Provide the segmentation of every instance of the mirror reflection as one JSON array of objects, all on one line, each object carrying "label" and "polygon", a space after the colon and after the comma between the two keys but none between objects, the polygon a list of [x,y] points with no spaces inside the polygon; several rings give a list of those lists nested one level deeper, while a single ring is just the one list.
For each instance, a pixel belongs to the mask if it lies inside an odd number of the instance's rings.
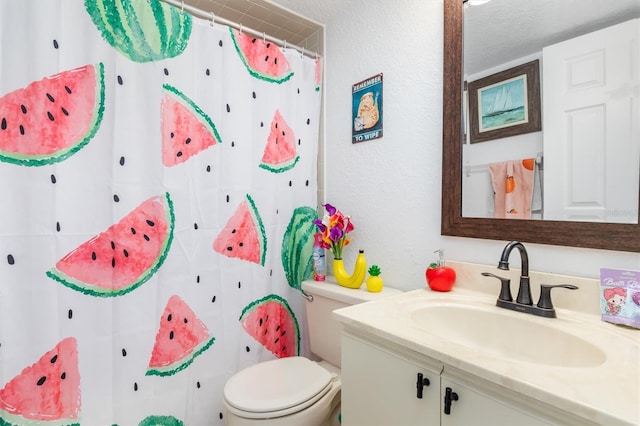
[{"label": "mirror reflection", "polygon": [[638,223],[638,199],[640,176],[640,109],[639,104],[640,0],[536,0],[492,0],[486,4],[464,7],[464,65],[465,93],[462,171],[463,217],[556,220],[622,223]]}]

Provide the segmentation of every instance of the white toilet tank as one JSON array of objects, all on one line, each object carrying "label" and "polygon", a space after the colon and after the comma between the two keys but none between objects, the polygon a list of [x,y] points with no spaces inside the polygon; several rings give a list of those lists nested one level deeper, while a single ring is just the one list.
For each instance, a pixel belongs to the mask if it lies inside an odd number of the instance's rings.
[{"label": "white toilet tank", "polygon": [[368,292],[364,283],[360,289],[352,289],[340,286],[335,282],[333,277],[327,277],[326,281],[320,282],[308,280],[302,283],[302,290],[307,294],[313,296],[313,301],[307,300],[305,304],[311,352],[318,357],[337,367],[341,367],[341,324],[331,316],[333,310],[369,301],[377,300],[402,293],[400,290],[386,287],[379,293]]}]

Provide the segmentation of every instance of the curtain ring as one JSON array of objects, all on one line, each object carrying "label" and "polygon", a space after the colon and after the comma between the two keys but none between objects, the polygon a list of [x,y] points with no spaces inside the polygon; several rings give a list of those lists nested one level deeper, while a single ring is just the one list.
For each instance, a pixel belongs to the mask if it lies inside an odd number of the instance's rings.
[{"label": "curtain ring", "polygon": [[210,26],[214,26],[215,16],[214,12],[210,12],[211,18],[210,22]]},{"label": "curtain ring", "polygon": [[301,58],[305,57],[304,56],[304,52],[305,50],[303,46],[301,49]]},{"label": "curtain ring", "polygon": [[266,43],[266,36],[264,30],[263,33],[263,43]]},{"label": "curtain ring", "polygon": [[241,22],[239,25],[239,33],[242,34],[242,32],[243,26]]},{"label": "curtain ring", "polygon": [[282,41],[284,42],[284,45],[283,47],[286,51],[287,47],[287,41],[286,40]]},{"label": "curtain ring", "polygon": [[181,0],[181,13],[185,14],[184,13],[184,0]]}]

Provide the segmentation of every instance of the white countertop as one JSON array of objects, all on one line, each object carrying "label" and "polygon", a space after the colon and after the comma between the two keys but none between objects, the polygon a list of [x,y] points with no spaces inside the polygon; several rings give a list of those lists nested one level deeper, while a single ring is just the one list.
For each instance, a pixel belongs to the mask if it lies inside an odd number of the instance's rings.
[{"label": "white countertop", "polygon": [[[556,308],[559,318],[543,318],[495,307],[495,296],[456,287],[449,293],[440,293],[425,289],[415,290],[380,300],[336,310],[333,315],[347,328],[362,331],[402,346],[470,374],[565,411],[601,424],[640,424],[640,331],[603,322],[599,316]],[[410,315],[422,307],[457,298],[468,303],[476,303],[484,309],[498,309],[508,322],[509,317],[540,322],[572,334],[597,346],[606,354],[606,360],[599,365],[586,367],[567,367],[506,359],[495,356],[489,349],[486,353],[430,334],[426,324],[417,325]]]}]

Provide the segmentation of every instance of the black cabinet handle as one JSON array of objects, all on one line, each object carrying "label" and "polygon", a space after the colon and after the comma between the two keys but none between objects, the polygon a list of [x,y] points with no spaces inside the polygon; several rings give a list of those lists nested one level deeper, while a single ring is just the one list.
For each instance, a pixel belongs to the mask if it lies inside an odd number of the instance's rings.
[{"label": "black cabinet handle", "polygon": [[444,404],[444,414],[449,415],[451,414],[451,409],[452,401],[458,401],[459,398],[457,393],[453,391],[450,387],[446,387],[445,391]]},{"label": "black cabinet handle", "polygon": [[422,399],[423,395],[423,390],[424,386],[428,386],[431,384],[430,383],[429,379],[424,377],[422,373],[417,373],[417,381],[416,385],[417,389],[417,395],[416,395],[418,399]]}]

